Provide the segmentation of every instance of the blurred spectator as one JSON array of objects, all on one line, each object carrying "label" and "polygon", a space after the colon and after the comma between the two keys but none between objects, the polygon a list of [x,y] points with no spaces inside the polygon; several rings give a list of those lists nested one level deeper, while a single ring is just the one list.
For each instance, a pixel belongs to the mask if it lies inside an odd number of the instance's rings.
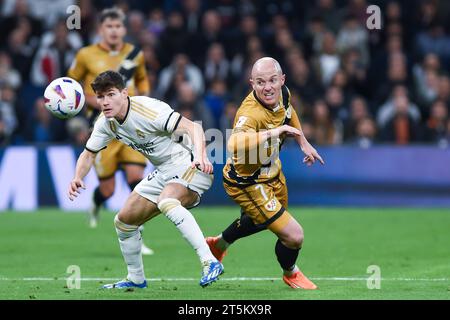
[{"label": "blurred spectator", "polygon": [[97,19],[98,13],[91,0],[77,0],[77,4],[80,8],[81,19],[80,20],[81,28],[76,30],[80,35],[82,39],[84,45],[90,44],[90,40],[96,33],[97,23]]},{"label": "blurred spectator", "polygon": [[299,53],[298,50],[292,49],[287,53],[287,64],[285,69],[286,71],[288,82],[288,87],[290,88],[291,92],[295,91],[299,92],[299,95],[307,102],[311,104],[315,98],[317,94],[318,88],[317,80],[315,79],[314,74],[310,69],[308,64]]},{"label": "blurred spectator", "polygon": [[30,117],[28,122],[27,129],[26,133],[28,141],[43,143],[52,142],[62,142],[67,140],[66,121],[58,119],[52,116],[50,112],[49,113],[45,107],[45,103],[44,98],[40,97],[41,98],[36,99],[32,113],[32,117]]},{"label": "blurred spectator", "polygon": [[149,17],[147,23],[147,30],[156,36],[159,37],[166,27],[166,21],[163,12],[160,8],[155,8],[150,12]]},{"label": "blurred spectator", "polygon": [[197,94],[192,86],[189,82],[184,81],[177,87],[176,94],[175,98],[171,100],[170,104],[176,111],[181,110],[185,112],[189,112],[191,116],[190,120],[198,120],[202,121],[203,128],[206,129],[214,127],[214,119],[211,114],[210,110],[206,107],[200,96]]},{"label": "blurred spectator", "polygon": [[320,17],[323,21],[326,28],[336,34],[339,30],[341,23],[342,18],[336,7],[335,0],[319,0],[315,2],[315,7],[309,10],[309,19],[313,19],[315,17]]},{"label": "blurred spectator", "polygon": [[42,38],[40,46],[33,61],[31,71],[31,81],[36,86],[44,86],[51,82],[54,79],[66,75],[74,59],[78,49],[82,48],[82,40],[78,33],[68,30],[66,26],[65,20],[59,20],[52,31],[45,33]]},{"label": "blurred spectator", "polygon": [[337,86],[329,86],[325,94],[325,101],[329,108],[330,117],[334,120],[338,120],[342,121],[348,118],[348,110],[345,105],[345,101],[342,89]]},{"label": "blurred spectator", "polygon": [[228,101],[225,105],[223,114],[222,115],[220,119],[220,128],[225,138],[227,130],[231,130],[233,127],[235,117],[238,109],[238,105],[234,102],[232,101]]},{"label": "blurred spectator", "polygon": [[370,118],[369,110],[366,102],[363,97],[357,96],[352,99],[350,103],[350,113],[348,119],[344,123],[344,141],[351,141],[356,139],[357,133],[357,127],[360,121],[366,118]]},{"label": "blurred spectator", "polygon": [[322,48],[320,53],[317,58],[318,70],[323,85],[327,86],[330,82],[335,73],[338,69],[340,64],[340,58],[337,52],[335,37],[331,32],[326,32],[323,38]]},{"label": "blurred spectator", "polygon": [[12,68],[11,61],[11,59],[7,53],[3,51],[0,51],[0,87],[3,86],[7,86],[12,88],[16,91],[21,85],[21,77],[18,71]]},{"label": "blurred spectator", "polygon": [[186,54],[178,53],[174,58],[172,63],[161,71],[159,82],[155,95],[163,100],[170,100],[176,91],[179,84],[183,82],[188,82],[197,96],[204,92],[204,85],[202,73],[199,68],[190,62],[188,57]]},{"label": "blurred spectator", "polygon": [[67,131],[71,142],[75,143],[75,145],[84,147],[87,141],[90,136],[91,131],[90,130],[88,121],[83,117],[77,116],[67,121]]},{"label": "blurred spectator", "polygon": [[369,60],[368,35],[367,29],[361,25],[355,16],[350,15],[345,18],[344,23],[338,34],[336,42],[338,48],[341,53],[349,49],[354,49],[358,50],[361,55],[361,61],[364,66],[368,64]]},{"label": "blurred spectator", "polygon": [[4,87],[0,88],[0,145],[5,145],[9,144],[13,133],[17,126],[18,122],[16,115],[14,104],[15,96],[14,90],[10,87]]},{"label": "blurred spectator", "polygon": [[201,6],[202,4],[200,0],[183,0],[182,3],[183,14],[185,18],[187,31],[191,34],[195,34],[201,31],[201,24],[202,10]]},{"label": "blurred spectator", "polygon": [[439,79],[438,74],[440,67],[440,61],[438,55],[431,53],[427,53],[429,54],[425,55],[421,64],[418,63],[414,65],[413,72],[415,88],[417,94],[418,102],[423,105],[429,106],[431,102],[435,100],[437,96],[439,88]]},{"label": "blurred spectator", "polygon": [[427,53],[433,53],[437,54],[446,67],[450,67],[450,37],[445,34],[443,26],[435,22],[433,22],[426,31],[419,33],[416,37],[416,53],[419,58],[424,56]]},{"label": "blurred spectator", "polygon": [[330,115],[328,107],[323,100],[318,100],[314,103],[312,117],[313,135],[315,143],[319,145],[331,145],[339,143],[339,136],[338,129]]},{"label": "blurred spectator", "polygon": [[68,17],[67,8],[72,5],[76,4],[76,0],[60,0],[56,1],[52,0],[33,0],[29,2],[30,12],[34,17],[39,19],[44,22],[46,28],[52,28],[57,22],[61,17]]},{"label": "blurred spectator", "polygon": [[2,8],[2,13],[0,17],[0,29],[2,32],[2,37],[0,37],[0,47],[4,47],[6,45],[6,41],[9,37],[13,30],[20,29],[23,24],[29,26],[29,32],[28,37],[35,37],[36,39],[41,35],[42,31],[42,21],[31,16],[32,12],[30,12],[29,5],[27,0],[13,0],[11,1],[5,1]]},{"label": "blurred spectator", "polygon": [[439,77],[439,81],[438,92],[437,98],[444,101],[448,105],[450,105],[450,77],[444,74]]},{"label": "blurred spectator", "polygon": [[17,28],[12,31],[9,35],[6,50],[11,58],[13,68],[17,70],[20,74],[23,81],[27,81],[29,78],[29,72],[33,54],[35,49],[36,44],[32,41],[28,41],[31,30],[31,26],[24,20],[22,24]]},{"label": "blurred spectator", "polygon": [[304,46],[305,50],[305,58],[308,59],[314,55],[319,54],[322,49],[323,39],[327,31],[321,16],[317,15],[312,17],[308,22],[304,33],[302,36],[302,42]]},{"label": "blurred spectator", "polygon": [[408,107],[405,107],[405,110],[414,121],[420,121],[421,117],[420,111],[418,107],[408,99],[408,91],[405,86],[397,85],[392,91],[391,97],[378,109],[377,118],[377,122],[378,126],[383,127],[395,116],[397,107],[396,108],[396,103],[400,101],[406,103]]},{"label": "blurred spectator", "polygon": [[406,95],[399,95],[394,97],[392,114],[385,125],[380,128],[380,136],[383,141],[393,143],[400,145],[404,145],[418,141],[421,139],[422,131],[419,123],[420,118],[416,118],[411,115],[411,105]]},{"label": "blurred spectator", "polygon": [[211,44],[218,42],[221,43],[226,44],[226,40],[224,35],[222,31],[222,24],[220,16],[216,10],[207,10],[204,14],[202,18],[202,25],[201,32],[191,36],[189,40],[189,53],[193,59],[194,63],[198,65],[204,65],[206,53]]},{"label": "blurred spectator", "polygon": [[430,117],[428,119],[426,123],[424,136],[425,140],[431,142],[436,143],[440,143],[440,141],[446,138],[447,132],[447,120],[449,119],[448,114],[448,107],[442,100],[436,100],[431,107]]},{"label": "blurred spectator", "polygon": [[210,111],[212,118],[214,121],[211,125],[216,128],[220,128],[220,120],[226,105],[227,97],[227,87],[224,81],[219,79],[215,79],[211,84],[209,89],[205,95],[204,100],[206,106]]},{"label": "blurred spectator", "polygon": [[127,18],[127,33],[124,40],[126,42],[132,43],[134,45],[139,45],[140,41],[141,32],[146,32],[145,18],[143,13],[139,11],[135,10],[133,10],[128,13]]},{"label": "blurred spectator", "polygon": [[216,79],[219,79],[227,82],[230,71],[230,62],[226,59],[225,54],[223,47],[220,43],[213,43],[208,50],[207,57],[205,62],[204,71],[205,81],[210,82]]},{"label": "blurred spectator", "polygon": [[402,53],[392,53],[388,58],[388,63],[385,69],[387,78],[383,80],[378,85],[375,98],[376,98],[376,101],[384,101],[389,95],[391,91],[395,86],[400,85],[405,86],[408,90],[412,89],[411,80],[408,76],[408,72],[406,56]]},{"label": "blurred spectator", "polygon": [[186,30],[184,24],[184,19],[181,13],[177,11],[174,11],[168,14],[166,27],[161,34],[159,40],[158,56],[160,61],[163,66],[167,66],[176,54],[180,52],[186,52],[187,49],[191,47],[192,44],[190,42],[189,35]]},{"label": "blurred spectator", "polygon": [[354,138],[353,143],[359,147],[364,149],[369,148],[376,142],[376,138],[377,130],[376,125],[373,119],[369,117],[364,117],[358,121],[356,125],[355,137]]}]

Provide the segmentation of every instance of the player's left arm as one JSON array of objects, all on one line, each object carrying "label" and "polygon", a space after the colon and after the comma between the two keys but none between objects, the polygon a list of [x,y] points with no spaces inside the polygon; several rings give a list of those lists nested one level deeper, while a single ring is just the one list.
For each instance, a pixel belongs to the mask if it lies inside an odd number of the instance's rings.
[{"label": "player's left arm", "polygon": [[145,66],[145,62],[143,52],[141,51],[136,58],[137,60],[137,66],[136,70],[134,74],[134,81],[139,95],[148,96],[150,93],[150,84]]},{"label": "player's left arm", "polygon": [[309,143],[304,135],[302,130],[300,121],[296,112],[291,104],[291,118],[288,124],[293,127],[297,129],[301,132],[301,135],[294,137],[303,152],[304,152],[305,156],[302,163],[306,163],[309,166],[313,164],[317,159],[323,166],[324,162],[323,160],[315,148]]},{"label": "player's left arm", "polygon": [[186,118],[182,116],[174,133],[180,135],[187,133],[191,139],[193,143],[195,150],[194,155],[195,153],[194,159],[192,163],[192,169],[197,165],[202,172],[209,174],[213,174],[213,167],[207,156],[206,151],[206,142],[205,135],[203,129],[201,125]]}]

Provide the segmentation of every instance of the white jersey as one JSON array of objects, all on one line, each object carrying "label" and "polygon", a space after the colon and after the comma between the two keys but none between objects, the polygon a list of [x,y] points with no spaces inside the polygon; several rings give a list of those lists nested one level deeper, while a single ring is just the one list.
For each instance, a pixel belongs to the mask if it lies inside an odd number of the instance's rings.
[{"label": "white jersey", "polygon": [[149,159],[151,163],[157,167],[164,163],[172,163],[179,159],[189,157],[190,162],[191,154],[190,148],[180,143],[176,142],[171,138],[172,134],[176,129],[182,117],[179,113],[174,111],[168,104],[156,99],[143,96],[133,96],[129,98],[127,113],[124,121],[120,124],[115,118],[107,119],[102,113],[95,123],[93,131],[86,145],[87,150],[93,152],[97,152],[105,148],[112,139],[116,139],[123,143],[140,152]]}]

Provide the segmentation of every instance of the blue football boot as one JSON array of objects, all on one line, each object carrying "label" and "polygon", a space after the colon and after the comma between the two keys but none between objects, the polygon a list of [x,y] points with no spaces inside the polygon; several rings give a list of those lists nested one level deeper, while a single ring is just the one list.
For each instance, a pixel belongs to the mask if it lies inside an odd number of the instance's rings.
[{"label": "blue football boot", "polygon": [[125,279],[115,283],[103,285],[102,288],[103,289],[117,289],[136,288],[147,288],[147,282],[145,279],[143,283],[139,284],[137,284],[127,279]]},{"label": "blue football boot", "polygon": [[222,264],[218,261],[206,261],[203,263],[203,267],[202,276],[200,280],[200,286],[205,287],[212,283],[216,281],[220,275],[224,272],[224,268]]}]

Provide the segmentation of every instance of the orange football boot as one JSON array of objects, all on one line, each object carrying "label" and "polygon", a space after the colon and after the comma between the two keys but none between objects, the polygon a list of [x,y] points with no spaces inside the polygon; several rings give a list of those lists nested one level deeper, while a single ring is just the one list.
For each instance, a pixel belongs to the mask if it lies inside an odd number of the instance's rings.
[{"label": "orange football boot", "polygon": [[318,288],[315,284],[311,281],[299,270],[290,276],[283,275],[283,281],[289,286],[295,289],[297,289],[314,290]]},{"label": "orange football boot", "polygon": [[219,239],[219,237],[208,237],[205,239],[212,253],[216,259],[220,262],[222,262],[223,258],[225,257],[227,253],[225,249],[225,251],[223,251],[216,247],[216,245]]}]

